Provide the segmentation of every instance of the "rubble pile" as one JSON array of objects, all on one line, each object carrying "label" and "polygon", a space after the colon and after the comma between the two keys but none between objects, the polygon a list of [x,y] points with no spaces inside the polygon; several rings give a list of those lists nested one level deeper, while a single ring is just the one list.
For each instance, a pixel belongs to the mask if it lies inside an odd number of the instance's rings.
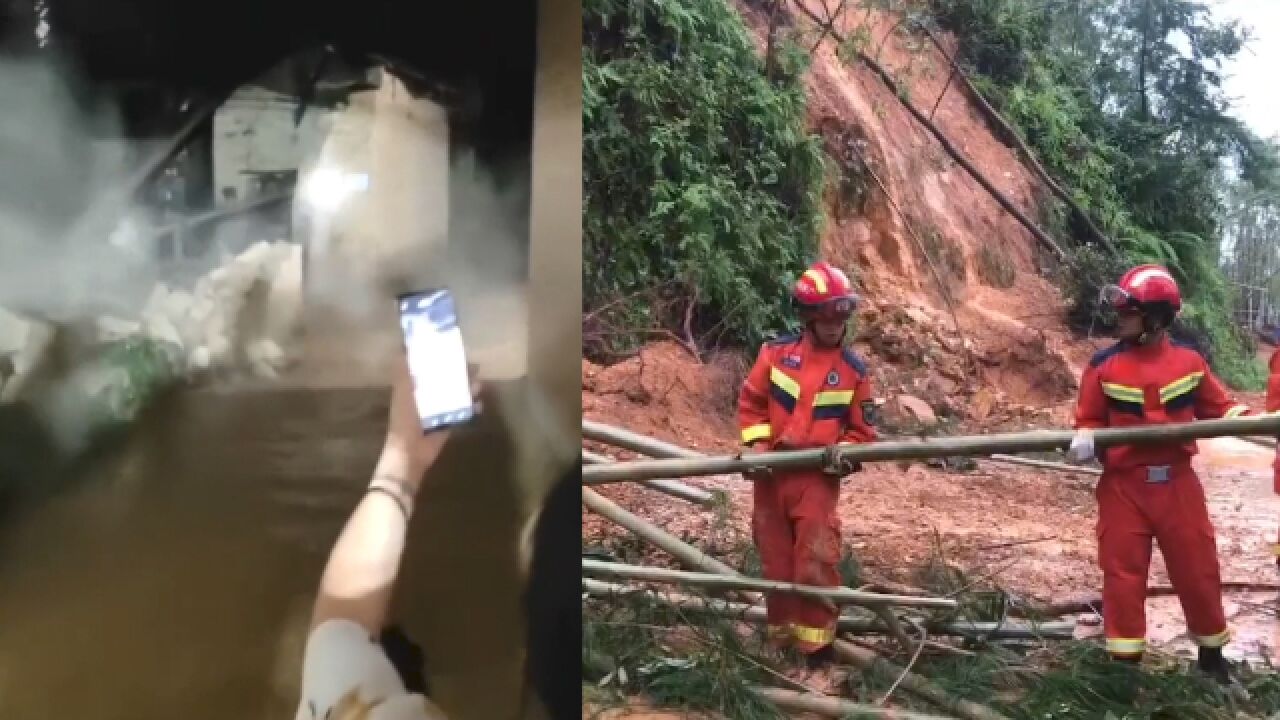
[{"label": "rubble pile", "polygon": [[290,360],[285,351],[300,311],[301,246],[296,244],[259,242],[198,280],[190,291],[158,283],[135,321],[103,316],[96,321],[99,342],[111,343],[139,335],[171,347],[180,355],[182,372],[192,377],[208,374],[247,373],[258,377],[275,378]]}]

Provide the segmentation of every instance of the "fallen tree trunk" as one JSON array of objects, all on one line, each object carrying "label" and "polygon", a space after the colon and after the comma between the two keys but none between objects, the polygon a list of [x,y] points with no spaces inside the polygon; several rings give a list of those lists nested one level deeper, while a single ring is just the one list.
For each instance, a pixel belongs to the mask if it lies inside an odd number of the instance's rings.
[{"label": "fallen tree trunk", "polygon": [[[993,197],[1000,206],[1016,219],[1047,249],[1051,251],[1060,259],[1065,259],[1066,255],[1059,245],[989,181],[928,117],[912,104],[904,92],[885,68],[862,50],[856,50],[856,57],[875,73],[910,114],[935,137],[949,155],[974,178],[976,182]],[[846,39],[835,31],[831,24],[822,20],[801,3],[795,2],[794,6],[834,37],[843,46],[847,45]]]},{"label": "fallen tree trunk", "polygon": [[851,604],[871,608],[894,606],[938,608],[957,608],[956,601],[948,598],[905,596],[863,592],[841,587],[822,587],[739,576],[731,577],[720,574],[692,572],[601,561],[583,558],[582,563],[583,575],[602,575],[627,579],[725,589],[782,592],[813,598],[824,599],[843,604]]},{"label": "fallen tree trunk", "polygon": [[972,82],[967,73],[950,54],[932,31],[922,23],[915,23],[932,42],[941,55],[946,59],[952,69],[953,75],[958,75],[969,94],[992,123],[1015,144],[1019,152],[1054,195],[1067,205],[1081,222],[1086,226],[1092,236],[1114,254],[1118,251],[1112,240],[1099,229],[1085,210],[1061,186],[1046,170],[1015,128],[992,106]]},{"label": "fallen tree trunk", "polygon": [[[781,470],[821,468],[827,448],[818,448],[751,455],[631,461],[586,468],[583,473],[584,484],[599,484],[665,477],[679,477],[750,472],[766,469]],[[925,440],[841,445],[845,458],[860,462],[954,456],[987,456],[1000,453],[1036,452],[1068,449],[1074,435],[1072,431],[1035,431],[973,436],[938,437]],[[1180,442],[1208,437],[1280,434],[1280,415],[1257,416],[1149,426],[1099,429],[1094,434],[1096,447],[1102,447]]]},{"label": "fallen tree trunk", "polygon": [[[902,687],[950,712],[968,720],[1007,720],[1004,716],[980,704],[953,696],[937,685],[888,661],[872,651],[838,639],[833,645],[838,656],[862,669],[884,673],[893,677],[902,676]],[[617,522],[639,536],[652,542],[686,565],[706,572],[737,576],[737,571],[720,561],[711,557],[619,507],[588,488],[582,490],[584,503],[590,509]]]},{"label": "fallen tree trunk", "polygon": [[[665,479],[651,479],[640,482],[646,487],[705,507],[711,507],[714,503],[714,496],[710,492],[681,483],[675,480]],[[610,464],[616,461],[606,456],[583,450],[582,457],[584,462],[590,464]]]},{"label": "fallen tree trunk", "polygon": [[[648,588],[620,585],[583,578],[582,585],[588,594],[599,597],[618,597],[623,596],[642,597],[655,603],[692,612],[701,612],[727,616],[748,622],[760,624],[768,622],[765,607],[717,599],[673,593],[661,593]],[[1073,637],[1075,622],[1056,621],[1042,624],[979,622],[924,623],[929,635],[987,638],[994,639],[1038,639],[1042,638],[1065,639]],[[838,618],[838,629],[857,635],[881,635],[889,632],[881,622],[845,615]]]},{"label": "fallen tree trunk", "polygon": [[811,713],[832,718],[882,718],[888,720],[946,720],[943,717],[851,702],[840,698],[814,693],[805,693],[773,687],[753,686],[750,691],[786,711]]}]

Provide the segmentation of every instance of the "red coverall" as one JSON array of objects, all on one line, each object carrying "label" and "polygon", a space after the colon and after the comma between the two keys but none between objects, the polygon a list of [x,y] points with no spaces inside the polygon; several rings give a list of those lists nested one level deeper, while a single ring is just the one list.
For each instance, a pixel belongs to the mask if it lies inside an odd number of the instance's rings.
[{"label": "red coverall", "polygon": [[[1153,537],[1158,541],[1194,642],[1203,647],[1221,647],[1230,639],[1221,602],[1220,579],[1214,531],[1209,518],[1203,488],[1189,461],[1198,450],[1194,441],[1177,444],[1111,447],[1099,452],[1104,471],[1096,490],[1099,513],[1097,528],[1100,566],[1103,572],[1103,611],[1107,650],[1114,657],[1137,657],[1145,651],[1145,596]],[[1079,428],[1123,427],[1161,424],[1252,414],[1246,406],[1235,403],[1196,350],[1163,337],[1147,346],[1121,342],[1095,355],[1082,376],[1075,426]]]},{"label": "red coverall", "polygon": [[[874,407],[865,364],[848,348],[819,346],[806,334],[775,339],[762,347],[739,396],[739,421],[744,445],[765,440],[768,447],[815,448],[842,442],[870,442],[877,437],[871,423]],[[839,586],[838,566],[841,548],[840,524],[836,509],[840,479],[815,470],[777,473],[754,484],[752,528],[765,579],[821,586]],[[781,593],[766,595],[767,617],[771,637],[807,653],[819,651],[834,640],[838,610],[829,602]]]},{"label": "red coverall", "polygon": [[[1272,355],[1269,361],[1269,376],[1267,384],[1265,402],[1265,410],[1269,413],[1280,411],[1280,349],[1277,349]],[[1278,450],[1273,465],[1273,491],[1280,495],[1280,450]],[[1280,537],[1278,537],[1276,543],[1272,545],[1272,553],[1276,558],[1277,563],[1280,564]]]}]

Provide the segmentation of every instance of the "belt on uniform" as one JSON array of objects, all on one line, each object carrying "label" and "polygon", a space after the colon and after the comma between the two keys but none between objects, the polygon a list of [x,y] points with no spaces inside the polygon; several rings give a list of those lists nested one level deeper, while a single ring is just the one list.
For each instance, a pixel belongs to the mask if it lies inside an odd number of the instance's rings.
[{"label": "belt on uniform", "polygon": [[1159,466],[1144,466],[1146,476],[1145,481],[1149,484],[1164,484],[1169,482],[1172,477],[1172,466],[1168,465],[1163,465]]}]

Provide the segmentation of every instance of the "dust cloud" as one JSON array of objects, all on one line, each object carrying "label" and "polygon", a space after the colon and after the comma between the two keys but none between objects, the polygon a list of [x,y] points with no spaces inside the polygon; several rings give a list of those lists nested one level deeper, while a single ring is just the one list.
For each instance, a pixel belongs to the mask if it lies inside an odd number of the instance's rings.
[{"label": "dust cloud", "polygon": [[[96,423],[93,398],[125,382],[122,370],[102,361],[105,346],[134,336],[158,341],[170,355],[177,379],[211,378],[224,385],[245,378],[306,385],[383,385],[389,356],[401,348],[394,298],[401,292],[447,286],[455,295],[468,356],[489,382],[524,375],[527,351],[528,181],[494,177],[465,156],[451,159],[444,109],[410,95],[393,75],[383,72],[380,86],[331,113],[323,143],[303,155],[292,205],[293,240],[269,236],[274,230],[246,214],[217,225],[203,275],[192,279],[160,259],[156,220],[126,189],[151,147],[125,138],[118,109],[88,90],[67,65],[45,58],[0,64],[0,88],[7,98],[0,120],[0,359],[9,358],[26,387],[0,373],[0,403],[23,399],[34,407],[65,453],[81,450]],[[366,177],[366,184],[343,203],[316,203],[307,182],[318,170]]]},{"label": "dust cloud", "polygon": [[119,140],[122,126],[116,109],[92,96],[65,65],[51,60],[25,60],[0,63],[0,87],[6,98],[0,117],[0,306],[23,315],[60,323],[85,321],[102,314],[137,312],[158,272],[145,247],[126,247],[106,241],[132,210],[117,203],[120,185],[127,173],[129,147]]}]

